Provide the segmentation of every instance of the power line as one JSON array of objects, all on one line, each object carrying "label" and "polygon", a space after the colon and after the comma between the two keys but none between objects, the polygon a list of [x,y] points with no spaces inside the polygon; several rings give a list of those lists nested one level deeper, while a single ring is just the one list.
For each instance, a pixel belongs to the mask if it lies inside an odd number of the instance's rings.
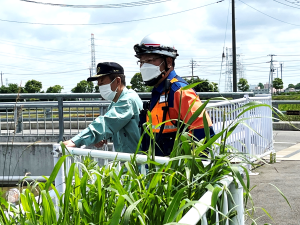
[{"label": "power line", "polygon": [[241,0],[238,0],[241,2],[251,8],[259,12],[264,15],[269,17],[273,19],[281,22],[284,23],[295,26],[300,26],[300,25],[287,22],[284,21],[276,18],[265,13],[253,7],[246,3]]},{"label": "power line", "polygon": [[300,3],[298,0],[297,3],[288,1],[289,0],[285,0],[285,1],[295,5],[300,6],[300,5],[296,4],[299,3]]},{"label": "power line", "polygon": [[15,58],[29,60],[38,61],[50,63],[66,64],[70,65],[81,64],[77,62],[67,62],[54,60],[48,59],[38,58],[34,58],[20,55],[16,55],[5,53],[0,53],[0,56],[13,57]]},{"label": "power line", "polygon": [[277,55],[280,56],[288,56],[286,57],[293,56],[300,56],[300,55]]},{"label": "power line", "polygon": [[276,0],[272,0],[278,3],[292,8],[299,9],[300,9],[299,7],[292,6],[278,1]]},{"label": "power line", "polygon": [[243,60],[249,60],[261,58],[265,58],[267,56],[259,56],[261,57],[248,58],[243,58]]},{"label": "power line", "polygon": [[147,0],[135,2],[125,3],[113,4],[95,5],[79,5],[61,4],[49,3],[33,1],[29,0],[19,0],[21,1],[29,3],[32,3],[45,5],[62,7],[81,8],[119,8],[132,7],[148,5],[162,3],[168,1],[172,1],[170,0]]},{"label": "power line", "polygon": [[54,49],[41,47],[33,45],[24,44],[13,42],[8,41],[0,40],[0,42],[4,42],[5,44],[9,43],[8,44],[19,47],[33,49],[37,50],[41,50],[46,51],[59,53],[66,54],[89,54],[91,53],[83,52],[72,51],[64,50]]},{"label": "power line", "polygon": [[110,22],[102,23],[84,24],[56,24],[46,23],[28,22],[22,21],[8,20],[0,19],[0,21],[6,22],[17,23],[25,24],[40,25],[58,25],[56,26],[65,25],[69,25],[67,26],[74,25],[101,25],[116,24],[134,22],[148,20],[153,19],[170,16],[173,16],[182,13],[194,10],[208,6],[219,3],[225,1],[223,0],[219,0],[219,1],[211,3],[201,6],[189,9],[171,13],[159,16],[145,18],[139,19],[130,20],[122,21]]},{"label": "power line", "polygon": [[70,71],[54,72],[41,72],[44,74],[38,73],[40,74],[31,74],[33,73],[27,74],[19,74],[11,73],[7,73],[5,74],[18,75],[41,75],[45,76],[46,73],[46,75],[49,74],[55,74],[70,73],[72,72],[85,71],[83,70],[87,71],[88,69],[87,67],[86,69],[74,70]]}]

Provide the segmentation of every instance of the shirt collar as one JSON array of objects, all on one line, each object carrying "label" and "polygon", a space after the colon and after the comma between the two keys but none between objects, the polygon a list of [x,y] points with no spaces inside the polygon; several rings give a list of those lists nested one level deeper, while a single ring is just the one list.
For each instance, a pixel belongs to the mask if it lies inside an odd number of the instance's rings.
[{"label": "shirt collar", "polygon": [[[162,84],[161,82],[157,88],[155,87],[154,87],[152,92],[157,92],[162,93],[164,90],[164,86],[165,82],[162,82]],[[166,79],[172,80],[176,75],[176,72],[173,70],[172,70]]]},{"label": "shirt collar", "polygon": [[111,103],[113,104],[118,102],[128,91],[129,90],[125,87],[124,87],[117,101],[117,102],[112,101]]}]

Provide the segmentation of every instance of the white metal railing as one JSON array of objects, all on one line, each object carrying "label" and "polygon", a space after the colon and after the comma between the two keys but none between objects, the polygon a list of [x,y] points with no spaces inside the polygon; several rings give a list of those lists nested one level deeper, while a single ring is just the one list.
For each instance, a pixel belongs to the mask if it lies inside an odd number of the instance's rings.
[{"label": "white metal railing", "polygon": [[[245,112],[239,119],[246,119],[242,123],[238,125],[227,141],[227,143],[240,152],[249,155],[251,161],[254,161],[274,151],[273,142],[272,108],[264,106],[260,106]],[[223,127],[227,127],[237,119],[237,116],[244,110],[238,108],[252,101],[257,101],[272,106],[271,96],[261,97],[251,97],[245,96],[244,98],[216,103],[208,104],[207,111],[211,117],[215,134],[221,131]]]},{"label": "white metal railing", "polygon": [[[243,114],[239,119],[245,119],[244,122],[238,125],[232,135],[228,138],[227,143],[240,152],[250,155],[250,160],[254,160],[267,154],[270,154],[273,150],[272,112],[269,107],[264,106],[251,109]],[[234,100],[208,104],[207,110],[212,120],[214,129],[216,133],[220,132],[223,127],[226,127],[237,120],[237,116],[244,110],[240,107],[252,101],[258,101],[265,104],[272,105],[271,96],[263,97],[250,97],[246,96],[243,98]],[[238,188],[232,183],[232,177],[224,177],[222,183],[230,190],[232,198],[227,196],[226,191],[222,192],[220,197],[224,198],[224,207],[219,211],[226,215],[233,207],[238,211],[238,215],[231,221],[227,221],[226,224],[244,224],[243,201],[243,189],[239,183]],[[201,224],[207,224],[206,218],[206,214],[211,204],[211,197],[212,193],[208,190],[199,201],[180,221],[180,223],[187,224],[197,224],[201,219]],[[105,160],[107,165],[109,160],[126,161],[130,161],[132,154],[96,150],[73,148],[68,148],[69,152],[80,160],[80,157],[90,155],[92,158]],[[56,178],[55,183],[56,187],[60,193],[64,193],[64,173],[63,166]],[[146,155],[137,155],[137,162],[141,164],[141,170],[144,175],[146,171],[144,164],[147,160]],[[54,158],[55,165],[60,156],[61,152],[60,146],[56,144],[53,147]],[[169,157],[156,157],[156,161],[162,164],[168,163]],[[66,158],[66,165],[67,171],[71,163],[71,158]]]},{"label": "white metal railing", "polygon": [[[222,209],[217,209],[216,216],[216,220],[218,225],[220,215],[222,214],[227,216],[229,211],[233,209],[237,211],[237,215],[230,220],[225,218],[226,225],[231,224],[238,224],[243,225],[244,223],[243,188],[239,182],[237,189],[233,182],[233,178],[229,176],[225,176],[220,182],[222,183],[224,187],[222,192],[220,192],[219,197],[223,199],[223,205]],[[182,218],[179,222],[180,224],[195,225],[201,220],[201,225],[208,225],[207,220],[206,213],[209,211],[211,204],[212,191],[207,191],[199,200]],[[90,156],[95,159],[103,159],[107,160],[105,164],[109,164],[109,161],[130,161],[133,154],[116,152],[112,152],[100,150],[96,150],[79,148],[70,148],[69,146],[68,150],[69,154],[75,156],[75,159],[80,161],[82,156]],[[66,157],[66,171],[64,171],[64,167],[62,166],[56,177],[55,181],[55,185],[57,190],[60,194],[64,193],[65,189],[65,174],[67,174],[69,169],[71,165],[71,157]],[[147,156],[137,154],[136,159],[137,163],[141,165],[141,170],[143,174],[146,174],[145,164],[147,160]],[[56,164],[62,154],[61,148],[59,144],[54,144],[53,149],[54,165]],[[165,164],[169,162],[170,158],[168,157],[155,157],[155,161],[161,164]],[[203,162],[206,167],[210,162]],[[230,192],[230,195],[226,193],[227,188]]]}]

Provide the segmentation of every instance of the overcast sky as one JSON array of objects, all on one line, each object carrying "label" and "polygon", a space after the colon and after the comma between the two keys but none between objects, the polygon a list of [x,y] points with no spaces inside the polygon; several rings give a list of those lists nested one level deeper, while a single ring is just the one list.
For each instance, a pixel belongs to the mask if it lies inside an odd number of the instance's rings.
[{"label": "overcast sky", "polygon": [[[79,5],[102,5],[106,7],[110,4],[121,8],[85,8],[64,7],[33,3],[17,0],[0,0],[0,70],[3,74],[3,84],[10,83],[16,83],[24,85],[28,80],[34,79],[42,82],[44,90],[57,84],[64,86],[63,92],[69,92],[79,82],[89,77],[89,68],[91,64],[91,33],[95,38],[96,62],[113,61],[120,63],[125,69],[126,79],[128,86],[133,75],[139,71],[133,49],[133,45],[140,42],[144,36],[154,32],[167,32],[172,39],[173,43],[179,54],[176,63],[175,71],[181,76],[191,76],[192,72],[190,65],[191,59],[195,60],[197,65],[194,69],[194,75],[219,84],[220,89],[224,92],[226,77],[226,59],[222,60],[223,49],[226,56],[226,48],[231,48],[231,8],[229,0],[225,0],[219,3],[215,0],[151,0],[147,1],[131,0],[36,0],[36,2]],[[236,29],[237,51],[244,68],[244,76],[250,84],[268,83],[269,75],[271,54],[277,55],[272,58],[283,64],[283,80],[285,88],[290,83],[296,84],[300,82],[298,71],[300,67],[300,2],[295,0],[236,0]],[[145,5],[130,7],[133,3]],[[279,67],[278,75],[280,78],[281,72]],[[277,72],[273,75],[277,78]]]}]

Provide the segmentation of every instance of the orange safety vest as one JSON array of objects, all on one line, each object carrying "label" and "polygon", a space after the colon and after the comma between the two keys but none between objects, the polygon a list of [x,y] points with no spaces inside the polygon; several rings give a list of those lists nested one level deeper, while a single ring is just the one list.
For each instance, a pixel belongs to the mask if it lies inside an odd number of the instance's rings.
[{"label": "orange safety vest", "polygon": [[[152,128],[153,132],[157,134],[156,137],[160,137],[157,140],[157,144],[159,144],[160,150],[156,150],[156,155],[160,155],[161,149],[164,155],[169,155],[174,143],[175,137],[177,131],[177,127],[178,113],[180,110],[180,119],[186,123],[191,116],[202,104],[199,98],[193,89],[186,90],[182,91],[181,107],[179,111],[180,103],[180,96],[181,88],[187,85],[186,81],[176,75],[175,71],[172,71],[168,76],[172,80],[165,80],[166,84],[163,90],[160,85],[159,90],[160,96],[156,90],[153,97],[153,91],[152,94],[150,108],[152,124]],[[190,131],[193,131],[193,135],[199,140],[205,137],[204,127],[203,120],[203,112],[189,127]],[[210,129],[211,136],[215,134],[212,128],[212,123],[208,114],[205,111],[208,122]],[[191,104],[195,98],[198,98],[195,103],[190,112],[187,112]],[[146,140],[143,144],[143,150],[146,151],[149,144]],[[147,115],[145,119],[146,121],[150,120]],[[161,123],[165,121],[164,126]]]},{"label": "orange safety vest", "polygon": [[[161,94],[159,99],[156,104],[152,109],[151,111],[152,123],[152,128],[154,133],[159,133],[160,131],[161,126],[157,126],[160,124],[165,121],[167,121],[164,126],[162,133],[178,132],[177,131],[177,126],[178,114],[179,110],[178,109],[174,109],[174,104],[173,107],[169,107],[169,101],[168,101],[170,97],[174,102],[174,96],[173,96],[169,96],[171,91],[167,90],[167,94],[164,92]],[[195,129],[199,129],[204,128],[203,119],[203,112],[195,121],[190,128]],[[208,125],[212,127],[212,123],[210,118],[206,111],[206,117],[208,121]],[[178,80],[175,76],[170,82],[171,85],[176,82],[178,82]],[[167,107],[168,112],[165,114],[166,118],[165,119],[163,118],[164,114],[164,108]],[[182,109],[186,102],[181,102],[181,107]],[[185,115],[181,115],[179,119],[184,119]],[[180,88],[179,88],[172,94],[174,95],[176,91],[177,92],[180,92]],[[199,98],[200,105],[197,106],[201,106],[201,102]],[[147,121],[149,121],[148,115],[147,117]],[[179,107],[179,103],[178,101],[178,105]],[[187,118],[186,121],[184,122],[187,122]],[[171,115],[170,113],[171,110]]]}]

